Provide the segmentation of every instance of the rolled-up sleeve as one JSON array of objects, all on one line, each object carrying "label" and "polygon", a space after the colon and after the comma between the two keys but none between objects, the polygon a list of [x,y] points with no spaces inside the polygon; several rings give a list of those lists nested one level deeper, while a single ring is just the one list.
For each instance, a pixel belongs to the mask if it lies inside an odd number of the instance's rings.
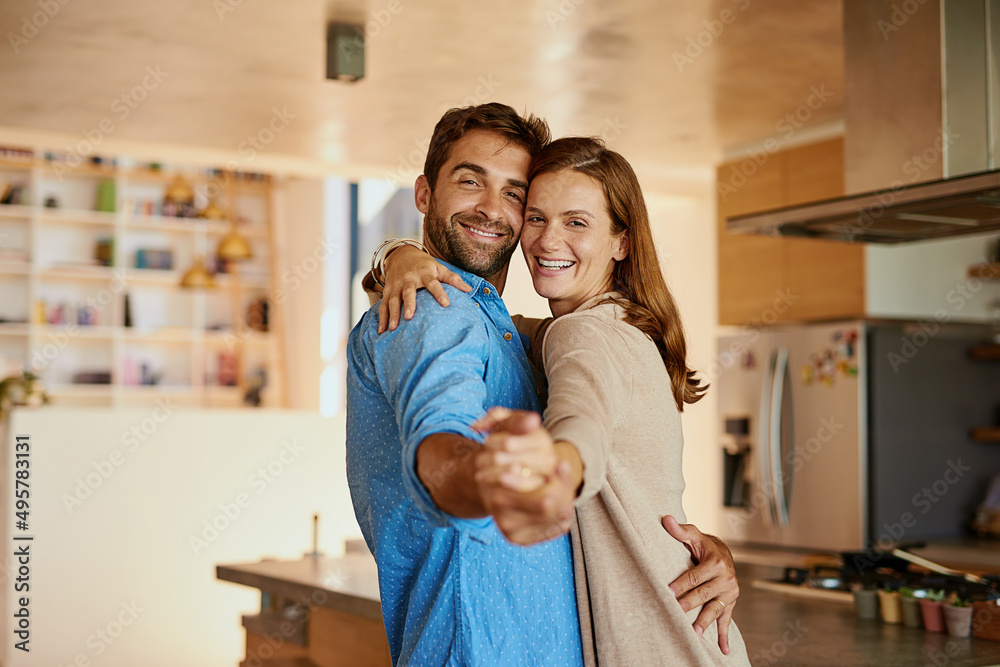
[{"label": "rolled-up sleeve", "polygon": [[[389,402],[394,408],[402,446],[402,474],[405,487],[419,509],[433,525],[461,528],[481,528],[488,524],[490,519],[460,519],[439,509],[416,473],[416,452],[421,442],[431,434],[449,432],[480,442],[483,437],[471,429],[470,424],[485,413],[487,393],[485,373],[489,342],[485,324],[475,310],[478,306],[464,294],[446,285],[452,304],[448,309],[441,308],[427,291],[418,291],[416,312],[412,320],[403,320],[397,330],[378,336],[374,343],[378,381]],[[446,469],[439,474],[449,474]]]},{"label": "rolled-up sleeve", "polygon": [[545,425],[554,439],[569,442],[577,448],[584,466],[584,478],[578,504],[594,496],[604,485],[614,428],[626,414],[632,390],[633,374],[629,367],[614,362],[622,358],[627,348],[626,342],[611,324],[587,313],[566,315],[555,320],[545,335],[544,352],[545,371],[548,382],[549,395],[544,417]]}]

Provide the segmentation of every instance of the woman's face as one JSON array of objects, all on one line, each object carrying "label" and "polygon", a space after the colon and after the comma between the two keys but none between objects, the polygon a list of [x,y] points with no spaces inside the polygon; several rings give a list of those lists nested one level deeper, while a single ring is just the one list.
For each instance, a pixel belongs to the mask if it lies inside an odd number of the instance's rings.
[{"label": "woman's face", "polygon": [[528,265],[536,292],[549,300],[552,313],[556,316],[571,312],[588,299],[609,290],[614,263],[627,257],[625,234],[613,235],[611,220],[602,186],[590,176],[571,170],[539,174],[530,184],[520,245]]}]

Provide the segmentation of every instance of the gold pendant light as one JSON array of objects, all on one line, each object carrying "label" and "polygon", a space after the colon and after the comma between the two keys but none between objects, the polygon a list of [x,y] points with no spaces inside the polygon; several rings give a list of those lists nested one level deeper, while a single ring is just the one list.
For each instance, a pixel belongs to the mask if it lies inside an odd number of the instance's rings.
[{"label": "gold pendant light", "polygon": [[198,255],[193,264],[183,275],[179,284],[185,288],[206,288],[208,289],[216,287],[214,275],[207,270],[204,263],[204,256]]},{"label": "gold pendant light", "polygon": [[252,246],[246,237],[242,236],[238,231],[235,222],[229,232],[221,239],[216,252],[217,257],[226,261],[242,261],[252,258],[253,254]]}]

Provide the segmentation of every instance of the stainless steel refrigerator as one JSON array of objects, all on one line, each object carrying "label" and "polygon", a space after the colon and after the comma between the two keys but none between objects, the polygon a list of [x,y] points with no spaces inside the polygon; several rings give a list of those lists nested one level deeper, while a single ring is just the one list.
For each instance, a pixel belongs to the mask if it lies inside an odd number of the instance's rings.
[{"label": "stainless steel refrigerator", "polygon": [[[982,327],[922,322],[873,322],[854,321],[747,330],[737,336],[720,338],[713,388],[717,393],[724,452],[723,536],[735,542],[838,551],[865,549],[880,538],[898,542],[961,536],[989,477],[1000,472],[1000,447],[971,442],[969,429],[1000,419],[1000,368],[969,360],[968,350],[989,332]],[[931,503],[919,494],[944,476],[956,482]]]}]

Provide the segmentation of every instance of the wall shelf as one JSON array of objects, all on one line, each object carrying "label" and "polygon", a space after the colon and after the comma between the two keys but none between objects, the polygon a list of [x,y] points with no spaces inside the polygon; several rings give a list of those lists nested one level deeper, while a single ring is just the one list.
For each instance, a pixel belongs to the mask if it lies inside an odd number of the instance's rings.
[{"label": "wall shelf", "polygon": [[[268,313],[271,332],[247,331],[247,320],[260,310],[253,303],[272,294],[280,258],[270,245],[280,236],[276,229],[275,179],[270,175],[248,177],[204,166],[155,170],[131,166],[128,157],[102,156],[100,163],[84,162],[72,168],[42,157],[57,147],[37,146],[23,151],[25,159],[0,159],[0,184],[22,185],[22,204],[0,205],[0,234],[6,235],[5,254],[0,260],[0,317],[9,321],[0,323],[0,377],[21,368],[39,371],[55,403],[85,405],[150,405],[161,396],[176,397],[186,405],[208,407],[240,407],[259,370],[267,375],[261,395],[263,407],[283,407],[287,402],[280,305],[270,302]],[[182,274],[200,258],[211,258],[222,237],[235,228],[252,244],[254,257],[216,276],[216,289],[191,289],[180,286]],[[201,211],[213,200],[228,219],[159,216],[167,189],[180,174],[194,190],[193,209]],[[136,268],[142,250],[171,252],[171,270]],[[71,379],[87,371],[110,373],[110,385],[74,384]],[[111,209],[110,193],[114,192],[114,212],[93,210],[100,199]],[[54,313],[68,323],[87,321],[91,324],[47,324]],[[156,385],[136,384],[150,377],[159,381]],[[219,385],[220,380],[237,382],[237,386]],[[131,319],[126,328],[126,302]]]},{"label": "wall shelf", "polygon": [[5,159],[0,159],[0,168],[7,169],[19,169],[30,170],[36,165],[34,159],[17,160]]},{"label": "wall shelf", "polygon": [[0,274],[15,275],[29,275],[32,271],[32,265],[28,262],[22,262],[0,261]]},{"label": "wall shelf", "polygon": [[43,208],[40,217],[41,222],[49,224],[68,225],[92,225],[110,227],[114,226],[116,222],[116,214],[107,212],[51,208]]},{"label": "wall shelf", "polygon": [[[166,232],[180,234],[203,234],[223,236],[231,231],[232,225],[226,221],[152,215],[138,214],[129,216],[125,224],[127,229],[136,230]],[[238,228],[241,235],[255,239],[267,239],[268,231],[263,225],[240,225]]]},{"label": "wall shelf", "polygon": [[[116,327],[89,325],[39,324],[37,325],[32,325],[43,343],[48,339],[54,338],[60,335],[71,335],[72,339],[111,340],[114,336],[116,331]],[[72,325],[72,329],[72,333],[69,332]]]},{"label": "wall shelf", "polygon": [[185,385],[155,384],[157,385],[123,385],[123,388],[130,392],[161,396],[166,395],[189,396],[200,392],[192,386]]},{"label": "wall shelf", "polygon": [[979,442],[1000,442],[1000,427],[979,427],[973,429],[970,436],[972,440]]},{"label": "wall shelf", "polygon": [[54,281],[100,281],[105,282],[114,278],[113,270],[109,267],[99,266],[89,266],[81,264],[81,265],[54,266],[40,269],[39,275],[41,278]]},{"label": "wall shelf", "polygon": [[[148,169],[142,168],[135,168],[123,170],[122,175],[130,181],[153,183],[160,183],[164,184],[168,183],[178,175],[179,172]],[[190,176],[187,174],[182,174],[186,179]]]},{"label": "wall shelf", "polygon": [[247,277],[242,277],[238,280],[229,274],[216,273],[215,278],[217,287],[224,289],[231,289],[237,287],[243,288],[266,289],[269,285],[269,281],[261,278]]},{"label": "wall shelf", "polygon": [[978,278],[982,280],[995,280],[1000,279],[1000,263],[981,263],[968,267],[967,276],[971,278]]},{"label": "wall shelf", "polygon": [[122,273],[127,283],[134,285],[156,285],[174,287],[179,286],[181,278],[181,273],[176,270],[144,269],[136,268],[126,268]]},{"label": "wall shelf", "polygon": [[984,343],[970,348],[969,353],[969,357],[975,361],[1000,361],[1000,343]]},{"label": "wall shelf", "polygon": [[127,229],[182,233],[195,233],[201,231],[205,221],[197,218],[188,218],[172,217],[153,215],[137,214],[129,217],[126,224]]},{"label": "wall shelf", "polygon": [[206,333],[205,340],[206,346],[233,347],[236,343],[240,344],[254,346],[265,346],[271,344],[271,337],[269,333],[255,330],[251,330],[240,335],[233,331],[221,332],[214,332]]},{"label": "wall shelf", "polygon": [[47,391],[51,398],[55,400],[62,398],[109,398],[113,392],[113,387],[109,384],[63,384],[61,385],[51,385],[47,387]]},{"label": "wall shelf", "polygon": [[17,218],[30,219],[34,210],[34,208],[30,206],[9,204],[0,204],[0,218]]},{"label": "wall shelf", "polygon": [[126,343],[159,344],[157,343],[191,343],[195,338],[197,333],[194,329],[172,328],[165,328],[160,330],[150,331],[135,331],[127,330],[123,338]]},{"label": "wall shelf", "polygon": [[115,166],[96,165],[88,162],[84,162],[74,167],[67,166],[62,163],[54,163],[50,161],[44,161],[42,165],[43,174],[47,177],[54,177],[58,179],[69,177],[104,178],[111,179],[118,175],[119,171]]},{"label": "wall shelf", "polygon": [[30,332],[29,324],[19,323],[0,323],[0,336],[4,336],[27,337]]}]

